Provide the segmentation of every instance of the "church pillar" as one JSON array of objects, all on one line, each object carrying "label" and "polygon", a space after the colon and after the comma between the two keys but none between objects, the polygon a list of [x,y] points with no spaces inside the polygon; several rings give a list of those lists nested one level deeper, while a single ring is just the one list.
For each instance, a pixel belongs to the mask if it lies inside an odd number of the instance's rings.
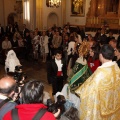
[{"label": "church pillar", "polygon": [[62,25],[66,24],[66,0],[62,0],[61,7],[62,7],[61,11],[62,15]]},{"label": "church pillar", "polygon": [[43,4],[43,0],[36,0],[36,27],[40,30],[44,29],[43,28],[43,23],[42,14]]},{"label": "church pillar", "polygon": [[119,0],[118,11],[118,17],[120,17],[120,0]]},{"label": "church pillar", "polygon": [[36,8],[35,10],[36,4],[36,0],[30,0],[30,26],[29,24],[30,30],[34,30],[36,26],[36,19],[33,18],[36,18]]},{"label": "church pillar", "polygon": [[97,1],[95,0],[91,0],[91,9],[90,13],[91,11],[90,16],[93,17],[97,14],[96,13]]},{"label": "church pillar", "polygon": [[100,8],[101,6],[100,10],[100,14],[101,16],[105,16],[106,12],[106,4],[107,0],[101,0],[101,2],[100,0],[101,4]]}]

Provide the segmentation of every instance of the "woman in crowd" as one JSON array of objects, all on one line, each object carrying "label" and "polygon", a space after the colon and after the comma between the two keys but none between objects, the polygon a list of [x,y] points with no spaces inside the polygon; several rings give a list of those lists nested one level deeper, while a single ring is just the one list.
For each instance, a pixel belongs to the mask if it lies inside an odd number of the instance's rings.
[{"label": "woman in crowd", "polygon": [[78,41],[81,45],[82,42],[82,39],[80,34],[77,32],[78,33],[74,32],[73,31],[73,35],[76,36],[77,36]]},{"label": "woman in crowd", "polygon": [[88,61],[88,65],[90,68],[93,73],[97,68],[99,65],[100,67],[99,54],[100,47],[96,45],[95,47],[91,47],[89,53]]},{"label": "woman in crowd", "polygon": [[19,65],[21,65],[20,62],[17,57],[15,52],[13,50],[9,50],[11,51],[8,51],[7,56],[5,62],[5,71],[8,72],[9,71],[10,72],[14,72],[15,71],[15,67]]},{"label": "woman in crowd", "polygon": [[79,56],[78,51],[78,49],[82,42],[80,42],[78,34],[75,32],[73,33],[75,41],[74,52],[72,59],[71,66],[72,69],[75,64],[75,62]]},{"label": "woman in crowd", "polygon": [[117,46],[115,50],[114,48],[115,54],[116,58],[117,57],[116,61],[120,69],[120,46]]},{"label": "woman in crowd", "polygon": [[2,43],[2,49],[5,50],[13,48],[12,47],[12,45],[8,38],[8,36],[5,36],[5,38],[3,42]]},{"label": "woman in crowd", "polygon": [[92,41],[93,39],[92,35],[90,34],[88,34],[88,38],[87,39],[88,41]]},{"label": "woman in crowd", "polygon": [[17,34],[18,33],[14,34],[12,39],[11,42],[13,48],[16,47],[18,47],[18,39]]},{"label": "woman in crowd", "polygon": [[87,64],[86,56],[88,55],[89,47],[89,46],[88,42],[84,41],[80,46],[78,50],[79,56],[79,57],[76,61],[71,73],[68,79],[69,85],[70,90],[73,91],[78,88],[81,84],[83,84],[84,81],[92,74],[90,69],[89,68]]},{"label": "woman in crowd", "polygon": [[33,49],[34,60],[37,61],[38,61],[38,57],[40,50],[40,37],[37,32],[36,30],[35,33],[34,37],[32,41]]},{"label": "woman in crowd", "polygon": [[64,57],[66,61],[66,63],[68,58],[67,51],[68,46],[69,38],[68,34],[65,34],[63,38],[63,42],[62,46],[63,52],[63,57]]},{"label": "woman in crowd", "polygon": [[70,37],[70,40],[68,44],[67,54],[68,56],[67,64],[69,64],[69,62],[73,55],[75,50],[75,43],[74,36],[72,34]]},{"label": "woman in crowd", "polygon": [[49,51],[48,48],[48,36],[46,35],[46,31],[44,31],[43,30],[42,35],[40,38],[40,43],[41,53],[43,58],[43,62],[46,62],[47,55]]},{"label": "woman in crowd", "polygon": [[24,43],[23,39],[21,35],[19,35],[18,38],[18,46],[20,47],[24,47]]}]

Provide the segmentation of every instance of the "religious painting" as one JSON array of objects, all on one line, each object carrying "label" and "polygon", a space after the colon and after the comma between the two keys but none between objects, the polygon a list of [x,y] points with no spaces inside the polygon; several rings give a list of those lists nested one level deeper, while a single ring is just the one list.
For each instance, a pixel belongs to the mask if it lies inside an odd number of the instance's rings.
[{"label": "religious painting", "polygon": [[71,0],[71,16],[84,16],[85,14],[85,0]]}]

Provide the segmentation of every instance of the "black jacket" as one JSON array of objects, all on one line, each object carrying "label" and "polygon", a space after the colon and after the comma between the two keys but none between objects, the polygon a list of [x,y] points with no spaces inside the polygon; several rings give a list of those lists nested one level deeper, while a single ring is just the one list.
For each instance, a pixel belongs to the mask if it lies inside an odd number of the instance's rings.
[{"label": "black jacket", "polygon": [[[58,68],[56,63],[55,60],[55,59],[52,60],[47,63],[47,77],[48,81],[52,82],[54,78],[55,80],[57,77]],[[63,79],[64,80],[68,79],[67,78],[67,69],[65,60],[61,59],[63,60],[61,61],[63,65],[62,67]]]}]

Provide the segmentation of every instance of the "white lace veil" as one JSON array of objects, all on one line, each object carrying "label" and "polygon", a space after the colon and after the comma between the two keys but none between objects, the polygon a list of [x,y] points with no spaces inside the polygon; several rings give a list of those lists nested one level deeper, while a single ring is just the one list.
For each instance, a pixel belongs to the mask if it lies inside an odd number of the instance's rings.
[{"label": "white lace veil", "polygon": [[21,65],[17,57],[15,52],[12,50],[10,50],[7,55],[5,62],[5,69],[8,68],[9,68],[10,73],[11,72],[14,72],[15,68],[15,66],[20,65]]}]

